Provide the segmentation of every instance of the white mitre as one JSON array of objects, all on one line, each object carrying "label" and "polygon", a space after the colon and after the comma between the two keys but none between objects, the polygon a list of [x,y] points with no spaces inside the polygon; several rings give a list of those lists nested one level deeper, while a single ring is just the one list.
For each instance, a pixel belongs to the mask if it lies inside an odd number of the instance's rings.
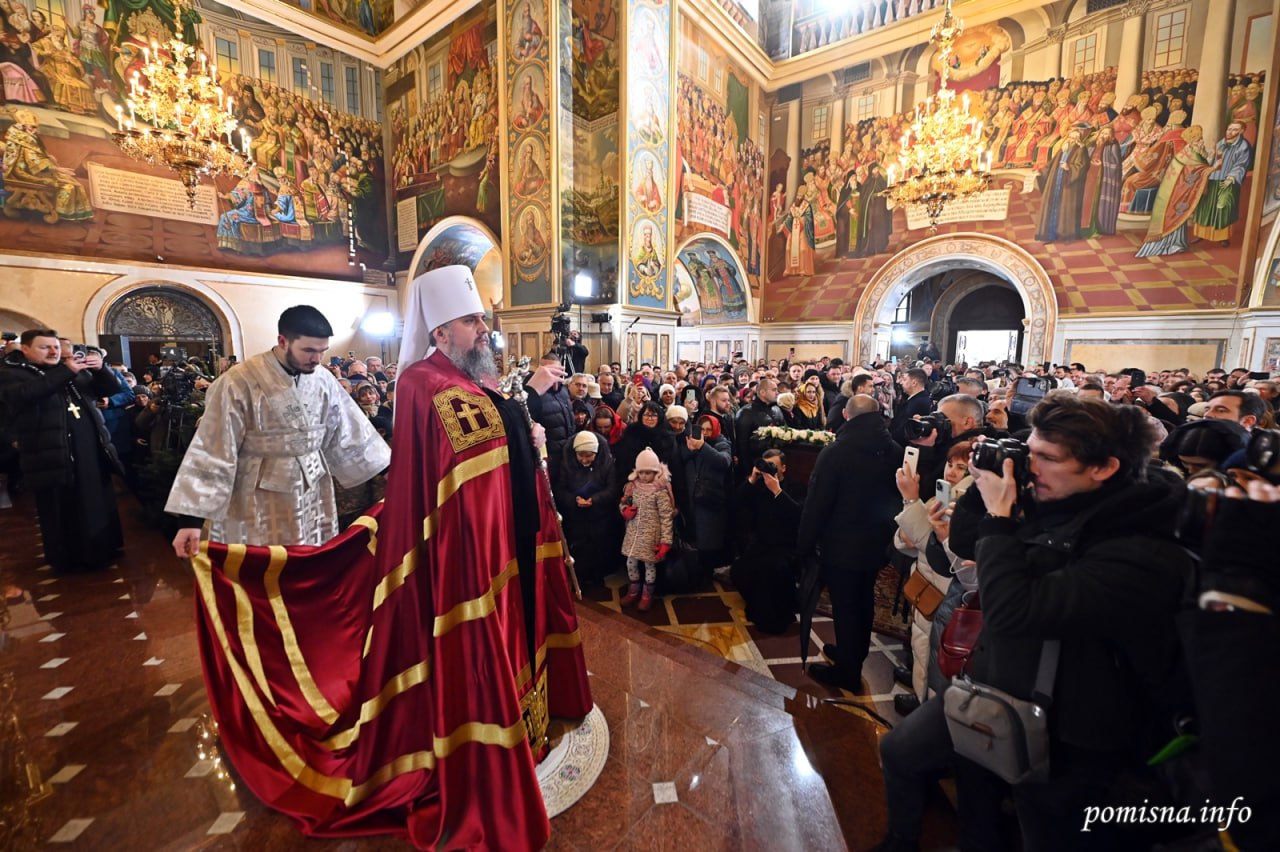
[{"label": "white mitre", "polygon": [[422,274],[411,282],[403,336],[398,361],[399,368],[403,369],[427,356],[433,347],[432,331],[456,318],[485,312],[472,271],[465,265],[453,265],[438,268]]}]

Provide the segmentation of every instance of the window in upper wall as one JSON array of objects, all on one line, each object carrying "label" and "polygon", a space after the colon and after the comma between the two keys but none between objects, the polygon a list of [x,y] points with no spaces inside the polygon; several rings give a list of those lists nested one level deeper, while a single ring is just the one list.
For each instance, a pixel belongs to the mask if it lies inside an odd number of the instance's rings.
[{"label": "window in upper wall", "polygon": [[812,140],[816,142],[829,138],[829,119],[830,109],[828,105],[822,105],[814,108],[813,117],[813,131]]},{"label": "window in upper wall", "polygon": [[237,74],[241,71],[238,54],[238,44],[231,40],[220,37],[215,37],[217,70],[221,73],[230,73]]},{"label": "window in upper wall", "polygon": [[718,93],[722,92],[723,78],[723,69],[718,66],[714,70],[714,77],[713,84],[714,90]]},{"label": "window in upper wall", "polygon": [[758,118],[758,146],[762,151],[766,148],[767,119],[765,112],[760,112]]},{"label": "window in upper wall", "polygon": [[428,67],[428,99],[434,101],[440,93],[442,86],[442,69],[440,63],[435,63]]},{"label": "window in upper wall", "polygon": [[258,50],[259,78],[264,82],[272,84],[277,84],[278,77],[275,50],[260,48]]},{"label": "window in upper wall", "polygon": [[857,100],[856,121],[861,121],[875,116],[877,97],[875,93],[860,95]]},{"label": "window in upper wall", "polygon": [[304,58],[294,57],[291,62],[293,82],[293,89],[296,94],[306,97],[310,95],[309,88],[309,72]]},{"label": "window in upper wall", "polygon": [[1154,66],[1158,68],[1179,65],[1184,62],[1184,54],[1187,10],[1183,8],[1157,15],[1156,24],[1156,32]]},{"label": "window in upper wall", "polygon": [[354,115],[360,114],[360,98],[358,68],[351,66],[345,66],[344,71],[347,112]]},{"label": "window in upper wall", "polygon": [[1092,33],[1086,36],[1077,39],[1073,42],[1071,69],[1073,74],[1085,74],[1094,72],[1097,53],[1097,33]]},{"label": "window in upper wall", "polygon": [[321,87],[321,94],[324,102],[331,105],[335,103],[336,97],[336,85],[333,64],[322,62],[320,65]]},{"label": "window in upper wall", "polygon": [[909,291],[901,299],[895,311],[893,323],[905,323],[910,321],[911,305],[911,292]]},{"label": "window in upper wall", "polygon": [[706,51],[701,48],[697,48],[697,57],[698,77],[704,82],[708,81],[709,63],[709,57]]}]

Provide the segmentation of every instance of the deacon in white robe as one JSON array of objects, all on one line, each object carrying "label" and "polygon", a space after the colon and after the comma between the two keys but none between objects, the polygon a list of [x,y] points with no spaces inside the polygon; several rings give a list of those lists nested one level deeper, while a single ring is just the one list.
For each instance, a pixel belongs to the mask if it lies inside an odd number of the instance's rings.
[{"label": "deacon in white robe", "polygon": [[320,545],[339,533],[333,479],[348,489],[360,485],[388,467],[391,452],[370,421],[328,370],[313,366],[310,372],[287,366],[289,349],[279,346],[229,370],[210,386],[206,396],[206,410],[184,458],[166,504],[168,513],[211,521],[210,540],[251,545]]}]

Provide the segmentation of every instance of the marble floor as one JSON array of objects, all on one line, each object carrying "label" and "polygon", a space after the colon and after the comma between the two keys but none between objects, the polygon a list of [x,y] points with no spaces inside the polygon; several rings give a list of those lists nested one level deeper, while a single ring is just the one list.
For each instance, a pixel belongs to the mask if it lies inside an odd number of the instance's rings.
[{"label": "marble floor", "polygon": [[[551,850],[672,849],[866,850],[875,845],[886,828],[876,743],[891,716],[892,662],[901,642],[879,637],[864,672],[870,689],[847,707],[824,702],[829,693],[799,674],[797,637],[764,637],[745,621],[735,592],[718,584],[698,594],[669,599],[643,619],[618,613],[616,588],[580,605],[580,622],[593,693],[610,726],[610,754],[601,778],[582,800],[552,822]],[[11,622],[0,633],[0,671],[15,674],[14,708],[26,755],[50,791],[31,810],[38,823],[16,848],[43,846],[92,850],[277,849],[405,849],[394,839],[304,840],[288,820],[262,807],[230,774],[202,737],[207,706],[193,626],[191,576],[160,535],[139,523],[133,502],[122,499],[127,551],[113,569],[96,575],[56,576],[46,568],[29,498],[0,513],[0,557]],[[925,848],[945,847],[954,836],[954,819],[944,796],[934,795],[925,826]],[[827,638],[831,624],[821,620],[814,625],[818,639]]]}]

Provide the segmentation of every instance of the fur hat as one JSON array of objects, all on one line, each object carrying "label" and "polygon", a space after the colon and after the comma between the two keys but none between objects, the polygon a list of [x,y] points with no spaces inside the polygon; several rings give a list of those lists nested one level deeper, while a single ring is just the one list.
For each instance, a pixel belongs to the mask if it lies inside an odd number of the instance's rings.
[{"label": "fur hat", "polygon": [[665,393],[669,391],[674,395],[676,391],[674,387],[670,384],[662,384],[659,388],[658,392],[656,396],[659,398]]},{"label": "fur hat", "polygon": [[593,399],[601,399],[602,395],[600,387],[597,382],[588,382],[588,398]]},{"label": "fur hat", "polygon": [[689,418],[688,411],[684,406],[673,404],[666,409],[665,418],[669,421],[676,418],[681,419],[687,422]]},{"label": "fur hat", "polygon": [[794,407],[796,399],[795,395],[789,392],[785,392],[778,395],[777,400],[777,404],[781,407],[788,410],[792,409]]},{"label": "fur hat", "polygon": [[587,452],[598,453],[599,449],[599,444],[597,436],[592,431],[583,431],[577,433],[573,440],[573,448],[574,452]]},{"label": "fur hat", "polygon": [[646,447],[637,455],[635,467],[635,472],[648,471],[660,472],[662,467],[657,455],[652,449]]}]

